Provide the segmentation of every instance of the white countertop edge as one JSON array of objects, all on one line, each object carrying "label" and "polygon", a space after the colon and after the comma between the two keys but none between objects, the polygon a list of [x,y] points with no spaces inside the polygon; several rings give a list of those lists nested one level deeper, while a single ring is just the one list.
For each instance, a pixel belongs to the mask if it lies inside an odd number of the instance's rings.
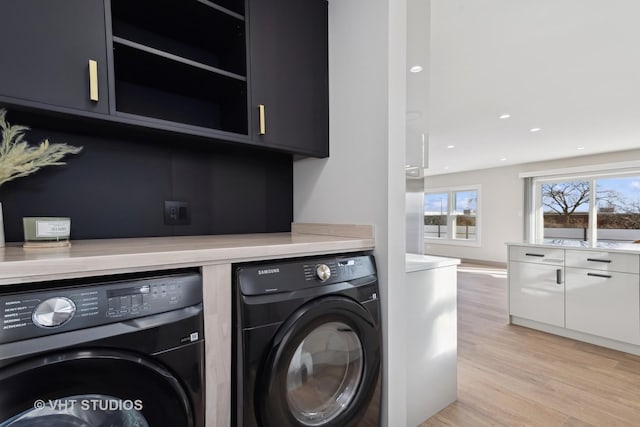
[{"label": "white countertop edge", "polygon": [[427,270],[446,267],[459,265],[462,261],[460,259],[418,254],[410,253],[405,253],[405,270],[407,273],[412,272]]},{"label": "white countertop edge", "polygon": [[573,250],[588,251],[599,251],[636,254],[640,254],[640,244],[626,243],[621,243],[601,244],[598,246],[583,246],[578,243],[580,242],[572,241],[559,241],[556,243],[550,243],[546,242],[540,243],[516,242],[506,242],[505,245],[508,246],[535,247]]}]

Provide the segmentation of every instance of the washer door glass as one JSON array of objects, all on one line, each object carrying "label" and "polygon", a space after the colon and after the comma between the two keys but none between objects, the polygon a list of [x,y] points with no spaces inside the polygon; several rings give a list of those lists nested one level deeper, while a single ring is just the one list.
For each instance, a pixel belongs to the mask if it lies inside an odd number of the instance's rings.
[{"label": "washer door glass", "polygon": [[167,426],[194,427],[194,417],[191,403],[179,379],[163,365],[134,353],[104,349],[86,349],[47,353],[0,369],[0,427],[37,426],[56,427],[146,427]]},{"label": "washer door glass", "polygon": [[90,395],[86,394],[66,397],[50,401],[39,400],[34,402],[34,408],[27,410],[0,424],[0,427],[35,427],[42,426],[71,427],[99,427],[108,426],[131,427],[149,427],[149,424],[139,410],[143,407],[141,401],[134,401],[118,399],[112,396],[102,395]]},{"label": "washer door glass", "polygon": [[320,425],[335,418],[347,407],[354,397],[360,383],[363,372],[363,348],[358,336],[349,325],[342,322],[329,322],[319,326],[310,332],[301,342],[291,358],[287,374],[287,401],[292,415],[303,425],[312,426]]}]

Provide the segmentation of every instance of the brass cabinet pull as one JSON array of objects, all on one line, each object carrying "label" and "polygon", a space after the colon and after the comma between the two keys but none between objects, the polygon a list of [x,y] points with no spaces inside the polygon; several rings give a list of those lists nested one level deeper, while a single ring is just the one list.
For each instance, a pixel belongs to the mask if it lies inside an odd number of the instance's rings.
[{"label": "brass cabinet pull", "polygon": [[264,135],[266,134],[265,115],[265,107],[263,104],[259,104],[261,105],[258,105],[259,113],[259,135]]},{"label": "brass cabinet pull", "polygon": [[90,96],[90,100],[97,102],[99,98],[98,97],[98,80],[97,61],[93,60],[89,60],[89,76]]}]

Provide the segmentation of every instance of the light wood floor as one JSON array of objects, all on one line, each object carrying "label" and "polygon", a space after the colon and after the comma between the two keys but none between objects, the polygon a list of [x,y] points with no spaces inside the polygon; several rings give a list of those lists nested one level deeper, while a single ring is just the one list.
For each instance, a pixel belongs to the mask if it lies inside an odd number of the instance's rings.
[{"label": "light wood floor", "polygon": [[462,264],[458,278],[458,400],[425,422],[420,427],[435,426],[576,426],[640,426],[640,357],[508,324],[507,307],[506,270]]}]

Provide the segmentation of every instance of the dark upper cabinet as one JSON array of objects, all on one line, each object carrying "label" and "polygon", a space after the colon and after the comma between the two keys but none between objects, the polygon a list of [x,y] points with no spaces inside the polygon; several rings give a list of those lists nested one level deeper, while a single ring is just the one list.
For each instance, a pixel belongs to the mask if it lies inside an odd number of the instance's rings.
[{"label": "dark upper cabinet", "polygon": [[[328,23],[327,0],[1,0],[0,5],[0,41],[4,58],[0,67],[0,104],[100,119],[107,122],[201,137],[205,139],[260,146],[296,154],[320,157],[328,157]],[[263,122],[264,133],[259,132]]]},{"label": "dark upper cabinet", "polygon": [[[2,21],[0,28],[0,40],[3,59],[0,68],[0,96],[6,102],[20,104],[36,104],[48,109],[61,107],[98,113],[108,113],[107,63],[106,58],[105,14],[103,0],[66,0],[62,1],[40,0],[3,0],[0,6]],[[92,77],[89,61],[95,61],[95,73]],[[97,100],[91,100],[92,86],[97,92]]]},{"label": "dark upper cabinet", "polygon": [[[251,114],[250,135],[252,139],[270,147],[285,149],[296,153],[320,157],[328,157],[328,11],[327,0],[248,0],[248,31],[250,55],[250,78]],[[264,125],[261,133],[261,121]]]}]

